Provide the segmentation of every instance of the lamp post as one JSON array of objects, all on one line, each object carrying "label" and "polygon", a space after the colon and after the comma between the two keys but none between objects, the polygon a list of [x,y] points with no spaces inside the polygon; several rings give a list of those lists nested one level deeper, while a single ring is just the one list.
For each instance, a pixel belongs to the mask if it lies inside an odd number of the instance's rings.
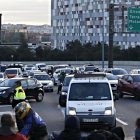
[{"label": "lamp post", "polygon": [[105,4],[104,0],[103,1],[103,23],[102,36],[102,69],[104,69],[104,41],[105,43],[104,38],[104,11],[105,13],[104,7],[105,9],[104,4]]},{"label": "lamp post", "polygon": [[11,55],[11,59],[13,63],[13,59],[14,55]]}]

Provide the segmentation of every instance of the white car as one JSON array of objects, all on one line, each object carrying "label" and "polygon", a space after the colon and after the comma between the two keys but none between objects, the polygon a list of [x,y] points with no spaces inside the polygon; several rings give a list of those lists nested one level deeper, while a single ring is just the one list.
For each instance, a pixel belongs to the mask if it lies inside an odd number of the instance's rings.
[{"label": "white car", "polygon": [[5,77],[4,79],[4,73],[1,73],[0,71],[0,82],[4,81]]},{"label": "white car", "polygon": [[53,82],[48,74],[44,72],[39,72],[41,73],[34,73],[33,77],[37,79],[39,82],[40,80],[40,84],[41,82],[45,91],[49,91],[53,92],[54,83]]},{"label": "white car", "polygon": [[117,92],[118,80],[119,79],[118,76],[114,75],[110,73],[106,73],[106,76],[109,81],[110,84],[112,89],[113,93],[116,93]]},{"label": "white car", "polygon": [[132,69],[130,72],[130,74],[140,74],[140,69]]},{"label": "white car", "polygon": [[80,74],[74,75],[74,76],[71,80],[68,89],[67,98],[65,115],[67,119],[68,116],[75,115],[79,118],[80,122],[80,126],[85,128],[89,126],[91,127],[98,128],[104,128],[104,127],[108,128],[112,128],[116,126],[116,110],[114,104],[114,99],[110,84],[105,75],[106,74],[97,73],[93,73],[95,74]]},{"label": "white car", "polygon": [[66,75],[68,75],[73,71],[75,71],[71,68],[59,68],[61,69],[56,69],[56,70],[53,74],[54,82],[55,84],[59,84],[59,81],[58,76],[59,76],[61,72],[65,72]]}]

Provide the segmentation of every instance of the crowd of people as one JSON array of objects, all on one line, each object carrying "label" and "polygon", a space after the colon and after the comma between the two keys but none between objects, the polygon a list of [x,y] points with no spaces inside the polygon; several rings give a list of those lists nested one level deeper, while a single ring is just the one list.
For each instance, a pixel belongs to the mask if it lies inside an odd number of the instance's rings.
[{"label": "crowd of people", "polygon": [[[60,131],[55,131],[50,134],[48,134],[46,122],[39,116],[39,114],[32,109],[29,103],[28,103],[24,101],[17,104],[14,109],[15,111],[16,118],[15,120],[11,114],[3,114],[1,118],[0,136],[0,140],[123,140],[125,139],[125,135],[122,127],[116,127],[110,130],[98,129],[100,130],[94,130],[87,134],[88,135],[83,135],[80,128],[80,122],[78,117],[76,116],[70,116],[66,119],[65,124],[64,130]],[[139,117],[136,121],[135,138],[135,140],[140,140],[140,119]]]},{"label": "crowd of people", "polygon": [[[26,99],[25,93],[21,86],[21,83],[18,81],[15,86],[14,100],[13,101],[12,106],[15,112],[15,119],[13,118],[11,114],[3,114],[1,118],[0,136],[0,140],[123,140],[125,139],[125,135],[122,127],[116,127],[110,130],[98,129],[100,130],[94,130],[85,136],[81,131],[79,118],[76,116],[70,116],[66,119],[65,124],[64,130],[55,132],[55,131],[50,134],[48,134],[46,121],[43,120],[39,114],[32,109],[29,103],[27,103],[25,99]],[[135,138],[135,140],[140,140],[140,119],[139,117],[136,121]],[[65,74],[61,74],[59,80],[62,82],[64,80]],[[58,94],[61,89],[58,88]]]}]

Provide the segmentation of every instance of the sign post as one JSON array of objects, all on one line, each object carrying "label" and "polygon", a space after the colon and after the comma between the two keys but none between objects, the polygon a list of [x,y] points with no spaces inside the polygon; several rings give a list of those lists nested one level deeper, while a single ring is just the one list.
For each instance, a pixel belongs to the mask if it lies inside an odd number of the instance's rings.
[{"label": "sign post", "polygon": [[128,10],[128,26],[127,30],[130,32],[140,32],[140,8],[130,7]]}]

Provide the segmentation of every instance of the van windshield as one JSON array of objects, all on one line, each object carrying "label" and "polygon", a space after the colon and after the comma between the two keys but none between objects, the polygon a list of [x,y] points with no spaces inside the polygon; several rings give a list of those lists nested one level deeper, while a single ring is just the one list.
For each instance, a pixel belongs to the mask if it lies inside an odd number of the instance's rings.
[{"label": "van windshield", "polygon": [[89,100],[111,100],[111,96],[109,86],[107,83],[73,83],[71,86],[69,96],[69,100],[73,101],[80,100],[88,101]]}]

